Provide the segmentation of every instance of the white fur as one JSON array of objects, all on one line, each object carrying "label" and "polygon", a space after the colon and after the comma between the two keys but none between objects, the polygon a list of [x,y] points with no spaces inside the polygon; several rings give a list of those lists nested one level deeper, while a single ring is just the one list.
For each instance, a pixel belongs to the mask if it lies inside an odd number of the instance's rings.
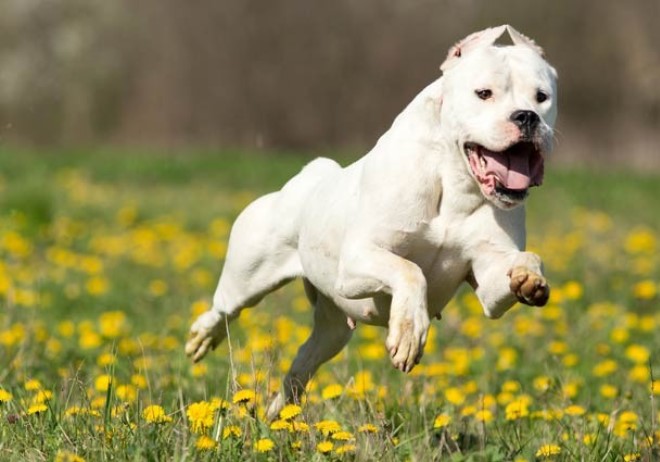
[{"label": "white fur", "polygon": [[[283,390],[268,411],[274,418],[284,404],[297,399],[318,367],[340,351],[349,340],[356,322],[383,326],[389,329],[386,344],[395,367],[409,372],[421,357],[431,317],[437,317],[462,282],[471,282],[488,318],[498,318],[513,305],[520,285],[512,280],[532,281],[546,290],[539,257],[525,251],[525,214],[523,206],[513,208],[481,193],[462,150],[465,142],[476,142],[492,150],[503,150],[522,136],[508,117],[519,109],[535,111],[540,117],[539,135],[549,150],[556,110],[555,72],[543,59],[537,46],[519,33],[509,31],[516,45],[498,48],[492,44],[509,26],[477,32],[453,48],[443,66],[444,76],[429,85],[410,103],[367,155],[345,168],[326,158],[314,160],[277,192],[263,196],[248,206],[238,217],[231,232],[227,256],[211,308],[194,322],[186,351],[196,362],[225,338],[227,325],[243,308],[255,305],[263,296],[295,278],[304,277],[306,292],[316,312],[313,334],[301,348],[284,382]],[[474,89],[489,87],[497,97],[485,102],[475,96]],[[547,102],[537,103],[534,96],[539,88],[551,95]],[[528,295],[517,295],[523,301],[535,304]]]}]

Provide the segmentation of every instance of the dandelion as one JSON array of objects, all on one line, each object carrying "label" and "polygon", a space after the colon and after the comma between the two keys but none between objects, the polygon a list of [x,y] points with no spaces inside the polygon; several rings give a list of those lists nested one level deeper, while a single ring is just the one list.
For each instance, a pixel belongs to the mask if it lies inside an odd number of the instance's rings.
[{"label": "dandelion", "polygon": [[318,443],[316,447],[316,450],[322,454],[326,454],[330,453],[333,449],[334,448],[334,444],[330,441],[323,441],[319,443]]},{"label": "dandelion", "polygon": [[99,392],[106,392],[110,386],[110,385],[112,381],[112,376],[106,374],[98,376],[95,380],[95,389]]},{"label": "dandelion", "polygon": [[48,409],[46,405],[42,403],[43,404],[35,404],[30,406],[27,410],[26,414],[28,415],[39,414],[47,411],[47,409]]},{"label": "dandelion", "polygon": [[40,381],[36,379],[31,379],[27,381],[26,381],[24,385],[25,390],[30,391],[35,391],[43,388],[43,387]]},{"label": "dandelion", "polygon": [[649,349],[641,345],[636,344],[632,344],[625,349],[625,354],[628,359],[636,364],[647,364],[650,356]]},{"label": "dandelion", "polygon": [[641,454],[638,452],[633,453],[625,454],[623,459],[624,461],[625,462],[631,462],[639,460],[641,458]]},{"label": "dandelion", "polygon": [[200,435],[197,439],[195,443],[195,448],[200,451],[207,451],[215,449],[217,446],[217,442],[213,439],[204,435]]},{"label": "dandelion", "polygon": [[517,400],[508,404],[505,409],[505,416],[506,420],[510,421],[519,419],[528,416],[529,414],[528,406],[526,402],[522,400]]},{"label": "dandelion", "polygon": [[365,424],[364,424],[359,427],[358,428],[358,432],[361,433],[376,433],[378,432],[378,428],[374,425],[369,423]]},{"label": "dandelion", "polygon": [[323,400],[331,400],[337,398],[341,395],[343,391],[343,387],[338,384],[331,384],[323,388],[321,395]]},{"label": "dandelion", "polygon": [[540,446],[536,453],[536,457],[548,457],[560,454],[561,450],[560,446],[553,444],[547,444]]},{"label": "dandelion", "polygon": [[280,419],[273,421],[270,425],[270,429],[276,431],[283,430],[292,431],[293,427],[292,423],[286,420]]},{"label": "dandelion", "polygon": [[59,450],[55,455],[54,462],[85,462],[85,459],[78,455],[74,453],[67,451],[63,450]]},{"label": "dandelion", "polygon": [[451,421],[451,417],[447,414],[441,414],[436,417],[434,421],[433,428],[437,429],[439,428],[443,428],[449,425]]},{"label": "dandelion", "polygon": [[13,398],[12,394],[3,389],[0,388],[0,403],[7,403],[12,401],[14,399]]},{"label": "dandelion", "polygon": [[214,422],[214,410],[210,403],[202,401],[189,405],[186,414],[191,425],[192,432],[200,433],[213,426]]},{"label": "dandelion", "polygon": [[286,420],[290,420],[299,415],[302,410],[300,406],[293,404],[288,404],[282,409],[279,414],[281,419]]},{"label": "dandelion", "polygon": [[328,435],[342,430],[342,429],[339,423],[333,420],[322,420],[324,421],[317,422],[314,426],[317,430],[321,432],[324,436],[328,436]]},{"label": "dandelion", "polygon": [[347,441],[353,439],[354,437],[352,433],[345,431],[340,431],[333,433],[331,437],[334,440],[343,441]]},{"label": "dandelion", "polygon": [[236,392],[231,400],[235,404],[244,404],[246,405],[255,403],[256,397],[256,393],[252,390],[248,389],[244,389]]},{"label": "dandelion", "polygon": [[167,423],[172,421],[171,417],[166,415],[165,411],[161,406],[157,405],[150,405],[144,409],[142,414],[144,419],[149,423]]},{"label": "dandelion", "polygon": [[617,420],[615,424],[614,431],[615,435],[622,437],[626,437],[628,433],[637,429],[637,425],[639,419],[636,413],[631,411],[624,411],[619,415]]},{"label": "dandelion", "polygon": [[616,386],[609,384],[604,384],[602,385],[601,385],[599,390],[601,395],[605,398],[610,399],[612,399],[618,396],[618,389]]},{"label": "dandelion", "polygon": [[242,436],[242,432],[241,428],[235,425],[229,425],[223,428],[223,439],[234,438],[239,438]]},{"label": "dandelion", "polygon": [[576,405],[570,405],[564,409],[565,414],[571,416],[576,416],[574,417],[585,415],[586,411],[582,406]]},{"label": "dandelion", "polygon": [[338,455],[341,455],[349,453],[354,453],[356,450],[356,446],[353,444],[344,444],[344,445],[337,447],[334,452]]},{"label": "dandelion", "polygon": [[613,359],[608,359],[598,363],[594,366],[592,370],[592,374],[597,377],[603,377],[608,376],[615,372],[618,368],[618,364]]},{"label": "dandelion", "polygon": [[137,397],[137,392],[136,388],[132,385],[121,385],[117,387],[115,391],[117,398],[126,403],[131,403],[135,401]]},{"label": "dandelion", "polygon": [[552,383],[552,379],[550,377],[544,376],[538,376],[540,377],[536,377],[533,381],[533,385],[534,389],[540,392],[543,392],[548,391]]},{"label": "dandelion", "polygon": [[258,440],[255,444],[254,448],[256,452],[261,453],[265,453],[271,451],[275,446],[274,442],[271,439],[267,438],[263,438]]},{"label": "dandelion", "polygon": [[444,394],[447,401],[451,404],[458,406],[462,405],[465,401],[465,396],[461,390],[455,387],[450,387],[445,390]]},{"label": "dandelion", "polygon": [[44,403],[48,401],[52,398],[53,394],[52,391],[48,390],[39,390],[35,396],[31,400],[33,404],[39,404]]},{"label": "dandelion", "polygon": [[491,422],[494,418],[493,414],[490,410],[486,409],[482,409],[482,410],[476,412],[474,417],[477,422],[487,423]]}]

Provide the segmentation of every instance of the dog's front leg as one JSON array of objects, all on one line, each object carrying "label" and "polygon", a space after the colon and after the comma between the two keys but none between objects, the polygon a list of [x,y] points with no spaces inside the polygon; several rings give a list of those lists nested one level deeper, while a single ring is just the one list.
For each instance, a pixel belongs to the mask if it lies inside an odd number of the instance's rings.
[{"label": "dog's front leg", "polygon": [[540,257],[534,253],[515,250],[504,253],[483,253],[474,259],[472,267],[472,277],[468,279],[474,288],[487,316],[493,318],[499,318],[514,304],[516,300],[531,306],[544,306],[549,298],[550,288],[542,272],[542,263]]},{"label": "dog's front leg", "polygon": [[388,325],[388,334],[386,343],[393,365],[401,371],[409,372],[421,359],[430,323],[427,306],[427,289],[426,280],[420,268],[415,264],[385,249],[372,245],[351,245],[349,249],[344,249],[339,265],[339,273],[335,288],[340,296],[350,299],[359,299],[385,293],[392,296]]}]

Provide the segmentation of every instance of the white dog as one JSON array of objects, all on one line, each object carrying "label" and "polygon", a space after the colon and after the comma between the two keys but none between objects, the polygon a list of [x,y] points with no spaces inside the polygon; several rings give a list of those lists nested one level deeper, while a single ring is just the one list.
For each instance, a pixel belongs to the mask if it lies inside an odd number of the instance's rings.
[{"label": "white dog", "polygon": [[[525,251],[525,211],[522,205],[530,187],[542,183],[544,155],[550,151],[556,112],[556,72],[544,59],[540,48],[508,25],[476,32],[454,46],[442,66],[443,76],[424,89],[398,117],[369,153],[344,169],[330,159],[315,159],[279,191],[258,198],[241,213],[232,227],[226,259],[211,308],[194,322],[185,352],[197,362],[226,337],[228,325],[243,308],[253,306],[267,294],[300,276],[314,310],[315,323],[311,336],[299,350],[279,394],[267,411],[273,419],[285,403],[296,401],[319,366],[337,354],[349,340],[357,322],[388,327],[386,346],[395,367],[408,373],[421,358],[431,318],[439,315],[460,284],[467,281],[474,289],[487,318],[499,318],[517,301],[542,307],[547,301],[550,293],[537,255]],[[494,43],[507,31],[514,45],[498,46]]]}]

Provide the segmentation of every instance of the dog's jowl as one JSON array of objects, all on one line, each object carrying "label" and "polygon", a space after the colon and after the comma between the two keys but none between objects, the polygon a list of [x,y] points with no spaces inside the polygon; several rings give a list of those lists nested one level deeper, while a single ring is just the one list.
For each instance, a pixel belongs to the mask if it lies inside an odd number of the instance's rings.
[{"label": "dog's jowl", "polygon": [[[555,70],[545,61],[542,50],[532,41],[507,25],[474,33],[453,47],[441,67],[443,75],[419,93],[366,155],[344,169],[328,158],[315,159],[278,191],[264,196],[251,203],[238,217],[231,232],[227,254],[211,309],[195,320],[185,352],[197,362],[225,338],[229,324],[245,307],[254,306],[266,295],[295,278],[301,277],[314,312],[314,329],[294,361],[277,398],[269,405],[268,416],[274,418],[286,403],[296,401],[319,366],[342,350],[359,322],[387,327],[386,347],[395,367],[408,373],[421,359],[431,318],[435,318],[464,281],[472,285],[487,317],[500,318],[516,301],[541,307],[548,301],[549,291],[538,256],[525,250],[525,200],[531,187],[542,184],[545,158],[551,149],[557,97]],[[510,35],[512,45],[500,46],[495,43],[504,34]]]}]

